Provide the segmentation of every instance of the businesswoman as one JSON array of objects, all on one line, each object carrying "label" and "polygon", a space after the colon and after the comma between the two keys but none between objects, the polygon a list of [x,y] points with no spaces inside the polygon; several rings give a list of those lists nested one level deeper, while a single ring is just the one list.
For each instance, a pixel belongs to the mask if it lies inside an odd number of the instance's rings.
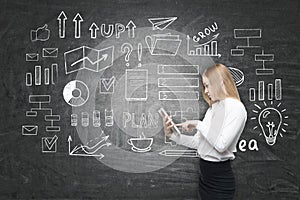
[{"label": "businesswoman", "polygon": [[174,127],[171,122],[173,117],[164,117],[164,131],[167,136],[178,144],[197,149],[200,156],[200,165],[199,186],[200,196],[202,200],[218,200],[233,199],[235,190],[235,180],[231,165],[231,161],[235,158],[236,146],[239,138],[244,128],[247,117],[247,113],[244,106],[241,101],[234,81],[228,68],[221,64],[217,64],[207,69],[202,76],[202,93],[203,97],[209,106],[203,120],[192,120],[179,124],[175,126],[180,126],[185,130],[190,131],[197,128],[197,133],[193,136],[173,134],[172,128]]}]

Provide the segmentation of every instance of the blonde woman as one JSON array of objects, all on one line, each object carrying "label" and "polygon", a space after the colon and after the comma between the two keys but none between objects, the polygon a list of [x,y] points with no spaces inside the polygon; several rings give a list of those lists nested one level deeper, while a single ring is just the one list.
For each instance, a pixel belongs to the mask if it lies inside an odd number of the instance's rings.
[{"label": "blonde woman", "polygon": [[244,128],[247,117],[247,113],[243,104],[240,99],[235,83],[228,68],[221,64],[218,64],[207,69],[202,76],[202,94],[209,107],[202,121],[198,120],[191,120],[174,126],[181,126],[184,130],[189,131],[197,128],[197,133],[193,136],[173,134],[172,117],[164,117],[164,131],[167,136],[178,144],[197,149],[200,156],[200,165],[199,186],[200,196],[202,200],[218,200],[233,199],[235,190],[235,180],[231,165],[231,161],[235,158],[236,146],[239,138]]}]

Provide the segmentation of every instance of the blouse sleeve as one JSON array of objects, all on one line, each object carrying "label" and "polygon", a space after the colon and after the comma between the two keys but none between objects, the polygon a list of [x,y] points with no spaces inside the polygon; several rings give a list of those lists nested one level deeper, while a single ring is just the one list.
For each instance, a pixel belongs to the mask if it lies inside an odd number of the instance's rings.
[{"label": "blouse sleeve", "polygon": [[[220,110],[216,113],[211,122],[211,126],[210,126],[208,131],[206,132],[202,132],[202,134],[207,141],[219,152],[221,153],[226,151],[241,133],[244,127],[246,120],[247,116],[245,111],[243,110],[245,109],[232,109],[234,110],[229,110],[225,115],[225,110],[223,116]],[[201,128],[206,130],[206,126],[205,128]],[[198,126],[201,126],[201,122],[200,125]]]},{"label": "blouse sleeve", "polygon": [[201,130],[198,129],[199,124],[197,127],[196,127],[198,131],[194,136],[190,136],[182,134],[171,134],[173,135],[169,138],[177,143],[177,144],[186,146],[190,148],[197,149],[199,145],[200,141],[200,135],[201,133],[199,131],[208,131],[209,127],[210,118],[211,112],[211,108],[209,108],[206,113],[204,118],[203,121],[198,121],[198,124],[200,123],[201,125]]}]

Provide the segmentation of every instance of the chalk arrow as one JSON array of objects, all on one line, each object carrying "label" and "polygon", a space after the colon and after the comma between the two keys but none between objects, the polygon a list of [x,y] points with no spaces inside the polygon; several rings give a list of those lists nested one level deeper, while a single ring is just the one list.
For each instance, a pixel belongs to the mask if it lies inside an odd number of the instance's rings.
[{"label": "chalk arrow", "polygon": [[81,21],[82,23],[83,19],[79,13],[77,13],[75,17],[73,19],[74,24],[75,28],[75,38],[80,38],[81,29],[80,25],[81,27]]},{"label": "chalk arrow", "polygon": [[71,155],[71,148],[70,150],[71,146],[70,148],[72,140],[72,139],[70,135],[69,135],[68,139],[69,149],[69,155]]},{"label": "chalk arrow", "polygon": [[65,23],[67,19],[66,15],[65,15],[64,11],[62,11],[57,18],[59,25],[59,37],[61,38],[65,38]]},{"label": "chalk arrow", "polygon": [[99,29],[99,27],[95,24],[97,23],[92,23],[92,24],[89,29],[91,34],[91,38],[94,39],[97,37],[97,32]]},{"label": "chalk arrow", "polygon": [[134,38],[135,36],[135,30],[136,26],[132,20],[130,20],[128,24],[127,23],[126,27],[128,30],[128,37],[130,38]]},{"label": "chalk arrow", "polygon": [[195,47],[199,47],[209,43],[214,40],[219,36],[219,33],[215,35],[213,35],[212,39],[202,44],[196,45],[193,46]]},{"label": "chalk arrow", "polygon": [[87,61],[89,62],[93,65],[100,62],[100,61],[104,60],[105,62],[106,58],[107,60],[108,54],[103,54],[100,59],[99,59],[95,61],[94,62],[87,57],[83,57],[83,58],[78,60],[71,64],[71,67],[77,64],[78,63],[79,63],[85,60],[89,60]]}]

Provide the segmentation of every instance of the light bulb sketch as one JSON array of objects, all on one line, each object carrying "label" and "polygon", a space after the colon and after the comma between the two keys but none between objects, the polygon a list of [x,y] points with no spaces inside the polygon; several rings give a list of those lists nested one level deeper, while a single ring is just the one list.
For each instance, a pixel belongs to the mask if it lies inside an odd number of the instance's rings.
[{"label": "light bulb sketch", "polygon": [[[280,102],[276,107],[277,108],[271,107],[273,104],[272,100],[271,102],[271,106],[266,106],[268,105],[264,102],[265,109],[258,105],[256,104],[253,105],[260,111],[255,110],[251,110],[255,113],[259,115],[256,117],[252,117],[251,120],[257,120],[261,129],[262,133],[263,134],[259,134],[264,136],[267,144],[271,146],[275,144],[278,134],[282,137],[283,137],[282,133],[280,132],[286,132],[284,126],[288,126],[288,124],[284,122],[283,121],[283,120],[288,118],[288,116],[283,116],[286,109],[279,110],[281,109],[279,108],[281,104]],[[258,125],[253,128],[254,130],[258,128]]]}]

